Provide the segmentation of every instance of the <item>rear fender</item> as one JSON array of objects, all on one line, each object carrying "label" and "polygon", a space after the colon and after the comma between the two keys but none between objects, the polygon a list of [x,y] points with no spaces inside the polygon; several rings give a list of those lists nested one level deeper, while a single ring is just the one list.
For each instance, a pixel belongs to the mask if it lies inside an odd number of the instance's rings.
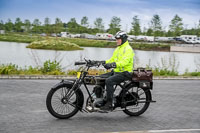
[{"label": "rear fender", "polygon": [[[134,87],[138,87],[138,83],[134,82],[130,82],[122,87],[124,87],[125,88],[121,90],[119,94],[119,97],[122,98],[125,92],[130,88]],[[151,88],[144,88],[145,93],[147,91],[149,91],[150,95],[150,101],[152,101],[152,97],[150,89],[151,91],[153,87]],[[151,85],[153,86],[153,82]]]}]

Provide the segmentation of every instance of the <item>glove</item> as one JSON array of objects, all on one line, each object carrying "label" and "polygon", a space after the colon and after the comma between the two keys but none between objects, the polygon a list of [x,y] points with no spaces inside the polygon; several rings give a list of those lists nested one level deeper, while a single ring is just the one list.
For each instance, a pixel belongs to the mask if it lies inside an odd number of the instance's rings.
[{"label": "glove", "polygon": [[114,62],[112,63],[108,63],[103,66],[107,69],[113,68],[116,68],[116,63]]}]

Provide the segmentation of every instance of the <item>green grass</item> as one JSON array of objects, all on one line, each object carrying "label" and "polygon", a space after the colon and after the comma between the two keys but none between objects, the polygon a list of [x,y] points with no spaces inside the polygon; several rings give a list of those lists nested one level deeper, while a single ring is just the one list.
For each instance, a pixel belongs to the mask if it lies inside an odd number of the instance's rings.
[{"label": "green grass", "polygon": [[103,40],[93,40],[89,39],[77,38],[59,38],[62,40],[69,42],[74,43],[80,46],[85,47],[116,47],[116,43],[115,42],[111,42]]},{"label": "green grass", "polygon": [[170,51],[170,45],[169,44],[165,45],[161,44],[152,44],[138,43],[130,43],[130,45],[131,45],[133,49],[141,50],[145,50],[160,51]]},{"label": "green grass", "polygon": [[182,75],[185,76],[200,76],[200,72],[196,72],[198,71],[194,72],[186,72]]},{"label": "green grass", "polygon": [[83,48],[80,48],[77,44],[68,42],[66,41],[64,41],[56,39],[46,39],[48,40],[36,41],[35,41],[31,43],[26,47],[28,48],[37,49],[41,49],[56,50],[69,50],[67,51],[72,50],[83,50]]},{"label": "green grass", "polygon": [[14,42],[29,43],[34,42],[32,41],[44,40],[45,38],[44,37],[36,36],[37,35],[31,36],[27,35],[15,34],[6,34],[4,35],[0,35],[0,41]]}]

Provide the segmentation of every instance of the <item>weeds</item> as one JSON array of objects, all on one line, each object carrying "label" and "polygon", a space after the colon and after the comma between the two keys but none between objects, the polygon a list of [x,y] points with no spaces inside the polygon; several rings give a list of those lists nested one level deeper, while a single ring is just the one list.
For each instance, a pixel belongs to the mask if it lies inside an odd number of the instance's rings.
[{"label": "weeds", "polygon": [[0,74],[3,75],[9,75],[13,74],[18,75],[43,75],[41,74],[50,75],[63,75],[66,73],[64,72],[63,72],[59,63],[55,61],[51,61],[49,60],[45,62],[44,61],[43,67],[37,67],[33,68],[32,66],[26,67],[23,69],[14,64],[10,64],[12,63],[5,65],[0,65]]}]

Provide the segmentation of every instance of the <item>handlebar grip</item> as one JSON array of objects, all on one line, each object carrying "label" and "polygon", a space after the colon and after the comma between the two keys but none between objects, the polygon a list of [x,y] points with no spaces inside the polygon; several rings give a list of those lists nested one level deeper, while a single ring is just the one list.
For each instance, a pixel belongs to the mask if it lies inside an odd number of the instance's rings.
[{"label": "handlebar grip", "polygon": [[82,65],[86,64],[86,62],[75,62],[75,65]]}]

